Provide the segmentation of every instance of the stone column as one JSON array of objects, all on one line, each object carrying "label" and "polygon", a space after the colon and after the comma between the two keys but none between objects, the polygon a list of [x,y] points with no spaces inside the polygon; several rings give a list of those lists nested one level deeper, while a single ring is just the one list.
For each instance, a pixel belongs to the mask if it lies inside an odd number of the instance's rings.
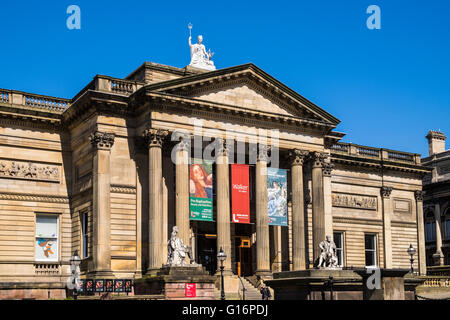
[{"label": "stone column", "polygon": [[332,170],[335,165],[329,162],[324,162],[323,167],[323,172],[324,194],[324,201],[325,223],[325,235],[329,235],[333,238],[333,227],[332,204],[332,195],[331,176]]},{"label": "stone column", "polygon": [[[218,253],[221,247],[228,257],[224,262],[224,272],[231,275],[231,227],[230,206],[229,164],[227,144],[223,139],[217,139],[216,142],[218,145],[216,149],[216,174],[217,196],[217,251]],[[218,263],[217,269],[220,273],[220,263]]]},{"label": "stone column", "polygon": [[189,137],[184,137],[176,146],[175,166],[176,178],[176,216],[175,225],[178,226],[180,239],[182,239],[184,244],[190,245],[191,235],[189,213],[189,161],[190,141]]},{"label": "stone column", "polygon": [[96,131],[90,135],[90,141],[94,149],[93,164],[93,250],[94,248],[93,257],[94,271],[96,276],[112,276],[111,267],[111,234],[110,221],[111,217],[110,204],[110,152],[114,142],[115,134]]},{"label": "stone column", "polygon": [[384,261],[384,266],[387,270],[392,268],[392,246],[391,225],[391,221],[392,209],[390,197],[392,191],[392,187],[383,186],[381,189],[382,203],[383,225]]},{"label": "stone column", "polygon": [[321,251],[319,247],[320,242],[324,240],[326,236],[325,229],[325,202],[324,193],[323,172],[322,172],[325,159],[327,155],[321,152],[313,152],[311,155],[313,160],[312,171],[312,214],[313,258],[313,263],[315,264],[320,255]]},{"label": "stone column", "polygon": [[292,270],[306,270],[305,224],[304,200],[303,183],[303,164],[305,159],[308,154],[308,151],[296,149],[290,151],[291,169],[292,200]]},{"label": "stone column", "polygon": [[144,133],[149,151],[149,263],[147,272],[151,273],[161,268],[163,263],[162,246],[166,240],[162,239],[163,235],[163,201],[162,178],[162,148],[163,140],[168,134],[168,132],[160,129],[147,129]]},{"label": "stone column", "polygon": [[426,259],[425,238],[424,225],[423,204],[423,200],[424,192],[420,190],[414,192],[416,203],[416,218],[418,234],[417,241],[418,253],[418,257],[419,275],[426,275]]},{"label": "stone column", "polygon": [[441,220],[440,205],[438,201],[435,205],[434,215],[435,215],[436,240],[436,251],[433,255],[434,264],[437,265],[443,265],[444,263],[444,257],[442,251],[442,239],[441,226],[440,222]]},{"label": "stone column", "polygon": [[256,237],[257,265],[256,274],[262,276],[271,276],[270,263],[270,247],[269,236],[268,213],[267,175],[267,162],[268,158],[267,151],[267,146],[260,144],[255,170],[256,194]]}]

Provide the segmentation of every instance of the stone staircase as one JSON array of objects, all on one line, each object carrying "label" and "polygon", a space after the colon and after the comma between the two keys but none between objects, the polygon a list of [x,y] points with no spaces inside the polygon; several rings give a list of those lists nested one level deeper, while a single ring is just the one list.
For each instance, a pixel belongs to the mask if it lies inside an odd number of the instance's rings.
[{"label": "stone staircase", "polygon": [[[259,290],[260,289],[255,288],[247,279],[243,278],[241,278],[245,289],[245,300],[261,300],[262,298],[262,296]],[[240,289],[239,293],[242,300],[243,296],[242,287],[240,287]]]}]

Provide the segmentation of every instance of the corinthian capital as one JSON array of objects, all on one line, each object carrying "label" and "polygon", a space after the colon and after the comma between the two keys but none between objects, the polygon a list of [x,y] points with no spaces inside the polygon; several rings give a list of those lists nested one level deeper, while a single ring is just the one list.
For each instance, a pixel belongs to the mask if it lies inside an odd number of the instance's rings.
[{"label": "corinthian capital", "polygon": [[289,151],[289,159],[291,163],[291,166],[299,165],[303,165],[304,162],[309,153],[308,151],[304,150],[297,149],[293,149]]},{"label": "corinthian capital", "polygon": [[331,174],[333,169],[335,165],[333,163],[327,162],[323,162],[322,168],[323,170],[323,175],[327,177],[331,177]]},{"label": "corinthian capital", "polygon": [[225,140],[222,138],[218,138],[216,139],[215,140],[215,147],[216,157],[225,155],[228,156],[230,155],[231,150],[231,146],[229,142],[230,141]]},{"label": "corinthian capital", "polygon": [[418,190],[414,191],[414,193],[416,201],[423,201],[423,199],[425,192],[421,190]]},{"label": "corinthian capital", "polygon": [[168,131],[160,129],[155,129],[151,128],[153,129],[146,129],[143,134],[143,136],[146,141],[148,147],[162,147],[163,142],[164,140],[168,135]]},{"label": "corinthian capital", "polygon": [[260,161],[265,161],[267,162],[269,158],[269,156],[268,154],[270,150],[270,147],[266,145],[262,144],[258,144],[258,149],[257,160]]},{"label": "corinthian capital", "polygon": [[380,192],[381,192],[381,196],[384,198],[389,198],[393,189],[392,187],[382,186]]},{"label": "corinthian capital", "polygon": [[97,131],[96,131],[92,133],[91,134],[89,138],[92,145],[95,149],[100,150],[110,150],[114,143],[115,135],[114,133],[109,133]]},{"label": "corinthian capital", "polygon": [[313,168],[323,167],[323,163],[324,164],[326,159],[328,156],[326,153],[322,152],[311,152],[310,155],[313,162]]}]

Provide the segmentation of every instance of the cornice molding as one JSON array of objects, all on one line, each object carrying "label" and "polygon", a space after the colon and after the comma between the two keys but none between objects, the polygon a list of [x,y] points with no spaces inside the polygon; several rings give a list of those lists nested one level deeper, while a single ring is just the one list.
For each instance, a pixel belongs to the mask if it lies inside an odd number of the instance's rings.
[{"label": "cornice molding", "polygon": [[46,202],[55,203],[69,203],[69,198],[65,196],[53,195],[42,195],[30,194],[8,193],[0,193],[0,200],[4,200],[25,201]]}]

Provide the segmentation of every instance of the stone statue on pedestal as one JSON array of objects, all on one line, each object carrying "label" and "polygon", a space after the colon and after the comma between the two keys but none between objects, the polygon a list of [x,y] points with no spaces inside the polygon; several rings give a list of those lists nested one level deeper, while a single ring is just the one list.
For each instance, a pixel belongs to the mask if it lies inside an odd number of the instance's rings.
[{"label": "stone statue on pedestal", "polygon": [[319,259],[319,261],[317,267],[320,268],[337,268],[338,262],[337,254],[336,253],[337,249],[335,243],[331,240],[331,236],[327,235],[325,240],[323,241],[319,244],[319,248],[321,249],[321,253]]},{"label": "stone statue on pedestal", "polygon": [[198,44],[191,44],[191,36],[189,36],[189,45],[191,53],[191,61],[189,65],[190,66],[197,68],[209,70],[216,70],[214,63],[211,59],[214,54],[209,49],[207,53],[205,46],[202,43],[203,39],[202,35],[198,35]]},{"label": "stone statue on pedestal", "polygon": [[[177,226],[174,226],[172,232],[171,237],[168,242],[168,256],[166,266],[174,267],[179,266],[195,266],[195,267],[199,266],[194,260],[192,253],[192,250],[190,246],[183,243],[183,240],[178,237],[178,233],[179,231]],[[185,262],[186,254],[189,258],[189,264]]]}]

